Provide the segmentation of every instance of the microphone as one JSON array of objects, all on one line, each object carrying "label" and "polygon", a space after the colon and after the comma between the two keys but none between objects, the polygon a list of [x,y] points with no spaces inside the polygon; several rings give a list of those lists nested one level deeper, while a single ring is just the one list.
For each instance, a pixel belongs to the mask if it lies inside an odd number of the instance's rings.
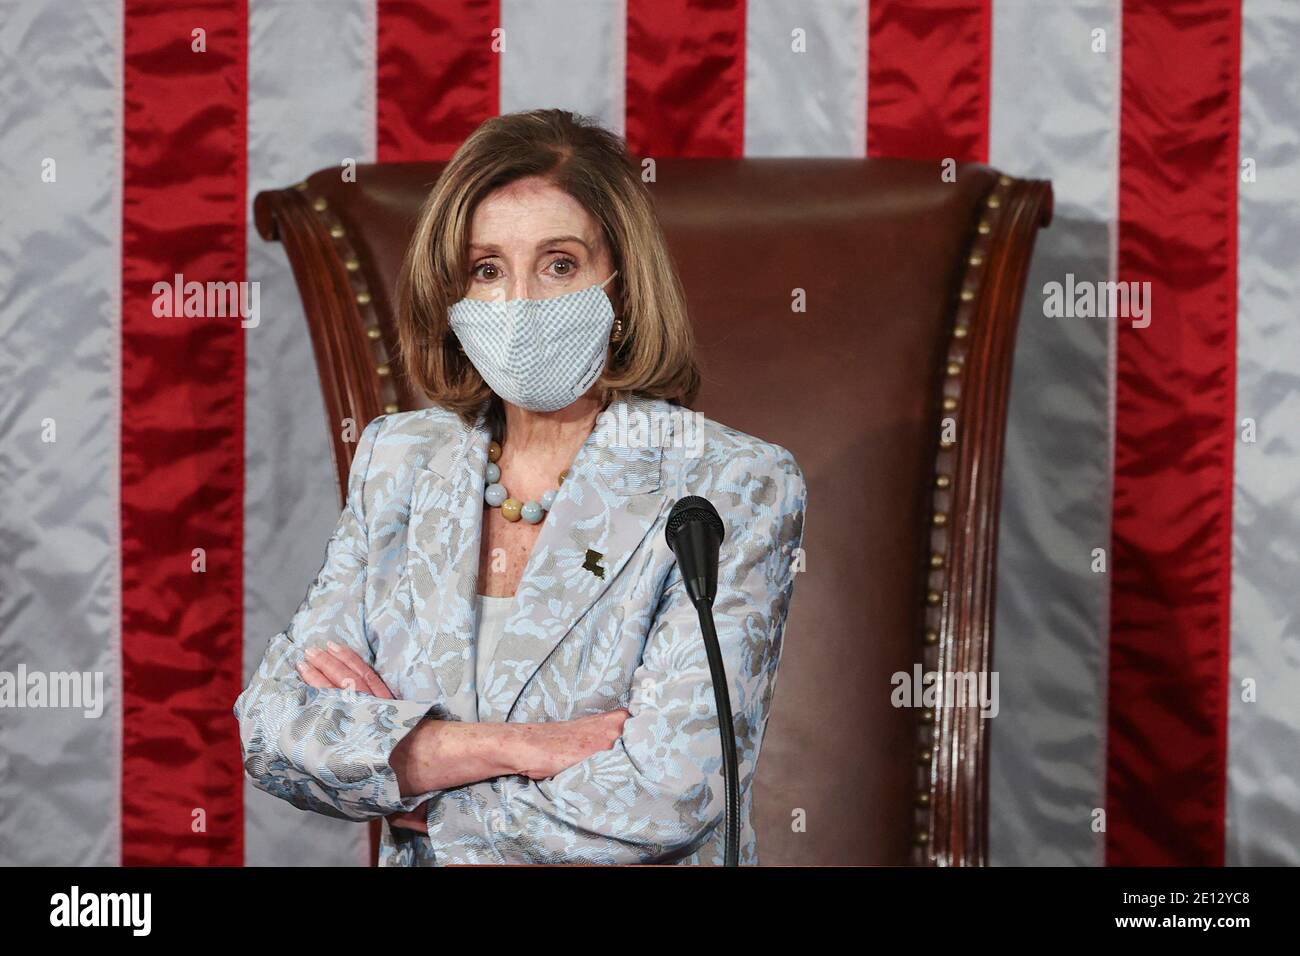
[{"label": "microphone", "polygon": [[716,596],[719,550],[725,536],[724,526],[714,506],[705,498],[698,496],[687,496],[678,500],[671,509],[666,528],[666,541],[676,556],[687,592],[693,604],[698,608],[703,600],[711,605]]},{"label": "microphone", "polygon": [[725,537],[724,525],[713,505],[705,497],[687,496],[678,500],[670,511],[665,532],[666,541],[676,557],[686,591],[698,614],[715,697],[722,751],[725,798],[724,808],[725,866],[738,866],[739,822],[739,795],[736,744],[725,669],[715,629],[712,607],[716,595],[720,547]]}]

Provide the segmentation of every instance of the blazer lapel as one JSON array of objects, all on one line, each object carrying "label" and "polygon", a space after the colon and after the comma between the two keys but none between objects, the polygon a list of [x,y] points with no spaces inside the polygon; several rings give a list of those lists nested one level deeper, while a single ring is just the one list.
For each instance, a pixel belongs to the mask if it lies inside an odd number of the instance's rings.
[{"label": "blazer lapel", "polygon": [[473,661],[475,602],[481,536],[484,480],[489,434],[481,414],[474,428],[456,427],[438,445],[415,477],[409,515],[406,581],[411,612],[418,627],[421,647],[431,666],[440,699],[444,701],[450,712],[463,719],[473,719],[475,708]]},{"label": "blazer lapel", "polygon": [[515,597],[513,609],[485,675],[485,687],[479,689],[480,720],[507,721],[518,702],[523,688],[559,643],[608,588],[659,518],[668,500],[661,490],[662,448],[655,444],[628,441],[621,425],[637,414],[650,415],[657,403],[637,398],[611,403],[580,450],[535,543]]}]

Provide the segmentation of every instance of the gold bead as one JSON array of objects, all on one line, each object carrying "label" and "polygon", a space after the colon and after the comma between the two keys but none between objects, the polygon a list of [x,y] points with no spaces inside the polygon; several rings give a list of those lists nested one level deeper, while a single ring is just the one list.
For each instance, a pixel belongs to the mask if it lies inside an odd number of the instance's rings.
[{"label": "gold bead", "polygon": [[968,331],[968,326],[962,324],[954,326],[953,335],[955,339],[963,339],[967,337]]},{"label": "gold bead", "polygon": [[961,290],[960,295],[961,301],[972,301],[975,297],[975,292],[968,288]]},{"label": "gold bead", "polygon": [[935,512],[933,516],[933,522],[936,527],[944,527],[947,523],[947,515],[943,512]]},{"label": "gold bead", "polygon": [[493,463],[498,462],[501,456],[502,449],[499,443],[495,441],[490,441],[488,452],[489,461]]},{"label": "gold bead", "polygon": [[941,474],[936,476],[935,481],[936,488],[947,489],[951,483],[950,476]]},{"label": "gold bead", "polygon": [[939,592],[932,590],[927,593],[927,604],[931,606],[937,606],[941,603],[942,597]]},{"label": "gold bead", "polygon": [[337,224],[331,227],[330,232],[331,237],[338,239],[344,237],[344,231],[342,227]]},{"label": "gold bead", "polygon": [[987,235],[990,231],[990,224],[986,221],[981,221],[978,226],[978,230],[979,234],[983,235]]},{"label": "gold bead", "polygon": [[946,367],[947,376],[954,377],[961,375],[961,363],[956,361],[950,361]]},{"label": "gold bead", "polygon": [[379,377],[387,377],[390,373],[390,366],[383,364],[376,367],[376,372]]},{"label": "gold bead", "polygon": [[355,298],[358,304],[364,306],[369,304],[372,300],[370,293],[364,291],[358,293]]},{"label": "gold bead", "polygon": [[940,553],[933,553],[930,558],[930,567],[937,570],[943,568],[945,561],[944,556]]},{"label": "gold bead", "polygon": [[943,410],[948,411],[953,411],[957,409],[958,405],[958,399],[953,396],[945,396],[942,403]]},{"label": "gold bead", "polygon": [[507,498],[502,504],[500,509],[503,517],[508,521],[513,522],[520,520],[523,502],[518,499],[512,498]]},{"label": "gold bead", "polygon": [[384,410],[386,414],[397,414],[399,411],[399,406],[396,404],[390,403],[384,406]]},{"label": "gold bead", "polygon": [[318,197],[313,202],[313,209],[319,212],[323,212],[328,207],[328,203],[324,197]]},{"label": "gold bead", "polygon": [[566,469],[560,473],[558,477],[559,484],[562,485],[566,480],[569,476],[569,471],[570,470]]},{"label": "gold bead", "polygon": [[369,339],[373,340],[377,340],[381,338],[381,330],[377,327],[371,327],[367,328],[366,333]]},{"label": "gold bead", "polygon": [[351,258],[345,261],[345,268],[350,272],[355,272],[359,270],[360,266],[359,259]]}]

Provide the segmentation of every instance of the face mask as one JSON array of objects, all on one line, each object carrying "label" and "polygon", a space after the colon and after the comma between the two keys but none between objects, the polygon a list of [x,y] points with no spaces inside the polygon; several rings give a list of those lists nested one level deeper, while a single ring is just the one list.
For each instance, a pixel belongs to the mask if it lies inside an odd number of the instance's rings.
[{"label": "face mask", "polygon": [[464,298],[451,306],[448,319],[467,356],[492,390],[505,401],[533,411],[556,411],[571,404],[591,387],[605,367],[615,309],[603,289],[617,272],[599,284],[554,298],[494,300]]}]

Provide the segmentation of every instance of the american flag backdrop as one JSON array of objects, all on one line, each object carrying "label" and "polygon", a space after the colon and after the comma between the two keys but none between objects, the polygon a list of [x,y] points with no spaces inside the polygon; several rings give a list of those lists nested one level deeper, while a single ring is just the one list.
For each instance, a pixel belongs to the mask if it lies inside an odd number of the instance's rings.
[{"label": "american flag backdrop", "polygon": [[[328,165],[445,158],[480,121],[499,112],[554,105],[599,118],[644,156],[891,156],[988,162],[1011,174],[1054,181],[1056,220],[1038,239],[1016,350],[1004,481],[995,656],[1002,702],[992,730],[991,859],[999,864],[1300,864],[1300,155],[1300,3],[1284,0],[0,0],[0,487],[0,677],[11,675],[0,716],[0,862],[34,864],[357,864],[366,858],[366,828],[298,811],[244,782],[233,703],[272,635],[284,627],[317,570],[339,507],[307,326],[282,248],[254,234],[251,197]],[[260,283],[260,322],[155,316],[153,285],[186,279]],[[14,695],[19,672],[103,674],[103,714],[22,705]],[[1060,310],[1050,292],[1115,281],[1150,290],[1146,318],[1094,315],[1070,295]],[[825,268],[851,268],[861,248]]]}]

